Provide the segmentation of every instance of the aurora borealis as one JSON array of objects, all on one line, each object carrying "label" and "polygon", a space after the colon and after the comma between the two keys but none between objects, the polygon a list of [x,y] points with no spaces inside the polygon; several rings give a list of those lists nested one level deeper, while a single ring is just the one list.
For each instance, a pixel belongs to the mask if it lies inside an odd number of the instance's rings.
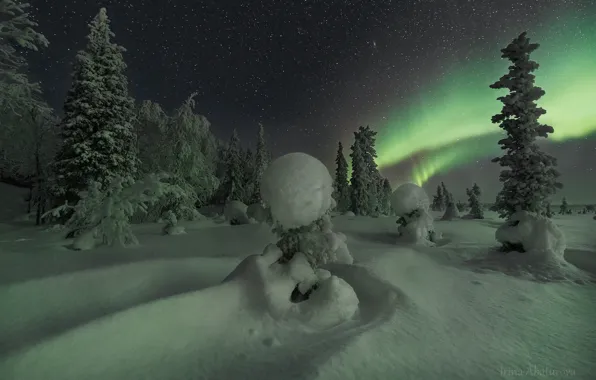
[{"label": "aurora borealis", "polygon": [[[425,90],[419,101],[396,110],[378,130],[377,148],[379,165],[381,169],[397,164],[414,156],[420,157],[414,166],[409,180],[422,185],[432,176],[465,164],[477,159],[497,155],[501,130],[489,121],[492,115],[499,112],[501,104],[497,99],[500,93],[487,87],[507,71],[507,62],[499,59],[499,49],[507,44],[514,36],[499,36],[493,59],[482,57],[455,70],[440,78],[439,82]],[[547,110],[547,114],[541,117],[540,121],[553,126],[556,132],[550,137],[555,143],[587,136],[596,133],[596,15],[591,20],[576,15],[568,15],[564,21],[550,26],[548,30],[529,31],[530,39],[542,45],[532,57],[541,65],[536,72],[536,84],[547,92],[539,101],[539,105]]]}]

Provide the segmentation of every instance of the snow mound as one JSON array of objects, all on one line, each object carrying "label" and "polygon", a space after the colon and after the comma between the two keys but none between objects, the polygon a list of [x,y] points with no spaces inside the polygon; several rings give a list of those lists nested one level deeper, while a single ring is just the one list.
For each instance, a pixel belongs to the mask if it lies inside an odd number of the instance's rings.
[{"label": "snow mound", "polygon": [[249,219],[253,219],[258,223],[264,223],[267,221],[268,217],[268,211],[264,206],[259,203],[255,203],[253,204],[252,204],[247,207],[246,214]]},{"label": "snow mound", "polygon": [[247,215],[247,207],[244,203],[240,201],[235,200],[227,203],[224,208],[224,214],[225,220],[233,224],[249,224],[249,219]]},{"label": "snow mound", "polygon": [[512,215],[509,220],[499,227],[495,234],[495,239],[506,246],[522,246],[524,251],[542,252],[562,260],[566,247],[566,240],[564,234],[554,222],[547,217],[524,211],[520,211]]},{"label": "snow mound", "polygon": [[270,208],[273,219],[286,229],[290,229],[308,225],[323,216],[333,206],[332,191],[332,180],[327,167],[314,157],[304,153],[297,152],[285,155],[273,161],[263,175],[261,183],[261,194],[264,201]]},{"label": "snow mound", "polygon": [[451,202],[448,205],[442,218],[442,220],[448,221],[456,218],[460,218],[460,213],[455,203]]},{"label": "snow mound", "polygon": [[[310,328],[324,329],[332,327],[352,319],[358,309],[359,300],[351,286],[344,281],[324,270],[320,269],[316,271],[312,269],[306,257],[300,253],[295,254],[291,261],[286,264],[281,264],[277,261],[282,257],[282,251],[276,246],[270,243],[261,255],[252,255],[243,260],[226,278],[223,282],[236,281],[241,282],[248,300],[256,300],[257,304],[251,305],[258,311],[265,310],[275,319],[286,321],[292,320],[305,324]],[[319,287],[312,292],[308,300],[298,303],[291,302],[290,295],[297,289],[304,294],[318,282]]]},{"label": "snow mound", "polygon": [[425,191],[418,185],[411,183],[407,183],[398,187],[391,195],[391,204],[397,216],[403,216],[418,209],[428,211],[430,206],[430,201]]},{"label": "snow mound", "polygon": [[162,230],[163,235],[181,235],[186,234],[186,231],[184,226],[174,225],[165,225]]},{"label": "snow mound", "polygon": [[342,215],[349,217],[355,217],[355,215],[352,211],[348,211],[346,212]]}]

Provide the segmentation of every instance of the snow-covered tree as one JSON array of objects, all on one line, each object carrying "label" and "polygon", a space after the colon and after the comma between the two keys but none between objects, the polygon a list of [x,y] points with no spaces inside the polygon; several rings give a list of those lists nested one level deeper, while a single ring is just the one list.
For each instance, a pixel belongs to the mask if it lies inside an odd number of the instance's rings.
[{"label": "snow-covered tree", "polygon": [[244,190],[244,194],[241,200],[246,204],[249,204],[259,197],[255,195],[256,189],[255,178],[256,166],[255,168],[256,162],[255,157],[251,149],[247,148],[243,153],[242,166],[243,179],[243,183],[242,187]]},{"label": "snow-covered tree", "polygon": [[539,44],[531,43],[525,32],[512,41],[508,46],[501,50],[502,57],[511,61],[508,72],[489,88],[509,90],[507,94],[498,98],[503,104],[501,113],[493,116],[492,121],[505,131],[507,136],[499,141],[500,148],[505,151],[504,155],[492,160],[504,168],[499,177],[504,186],[497,196],[493,209],[502,217],[508,217],[520,210],[543,214],[548,200],[562,185],[558,180],[559,174],[555,168],[557,164],[556,159],[542,151],[536,142],[537,137],[545,137],[554,132],[553,127],[539,123],[538,118],[547,112],[542,108],[538,107],[536,103],[545,93],[543,89],[534,85],[535,77],[532,73],[540,66],[530,58],[530,54],[538,48]]},{"label": "snow-covered tree", "polygon": [[134,102],[128,93],[127,80],[124,72],[126,67],[122,54],[124,49],[112,41],[113,34],[110,29],[108,16],[104,7],[89,25],[90,31],[86,48],[78,53],[72,80],[72,84],[64,104],[64,116],[61,123],[62,146],[58,153],[54,168],[56,176],[56,196],[66,200],[77,201],[79,192],[85,189],[88,183],[92,181],[107,186],[116,176],[126,182],[134,180],[138,165],[135,130],[133,126],[134,116]]},{"label": "snow-covered tree", "polygon": [[343,152],[343,147],[341,142],[339,142],[336,158],[335,160],[336,166],[334,182],[334,198],[337,204],[336,209],[341,212],[348,211],[350,206],[350,189],[348,181],[348,165]]},{"label": "snow-covered tree", "polygon": [[441,182],[441,186],[443,203],[443,209],[446,209],[448,206],[451,201],[452,203],[453,197],[453,196],[448,190],[444,182]]},{"label": "snow-covered tree", "polygon": [[0,109],[4,112],[13,112],[19,114],[23,111],[28,112],[33,108],[48,107],[37,96],[41,92],[39,84],[30,82],[26,72],[26,61],[23,54],[27,50],[36,52],[39,48],[48,46],[48,41],[43,35],[35,30],[38,24],[32,21],[28,12],[29,4],[18,0],[0,0]]},{"label": "snow-covered tree", "polygon": [[443,194],[443,190],[441,185],[437,186],[437,191],[435,196],[434,194],[433,200],[431,205],[431,209],[434,211],[443,211],[443,210],[445,206],[445,202]]},{"label": "snow-covered tree", "polygon": [[552,218],[554,215],[551,208],[551,204],[552,203],[548,202],[546,203],[546,207],[544,215],[545,216],[548,218]]},{"label": "snow-covered tree", "polygon": [[377,155],[375,147],[377,133],[368,126],[364,127],[360,126],[358,133],[362,136],[360,140],[362,144],[363,156],[367,166],[368,176],[369,177],[368,188],[369,198],[368,215],[379,215],[379,197],[382,191],[381,184],[382,186],[382,177],[379,171],[375,160],[376,160]]},{"label": "snow-covered tree", "polygon": [[238,134],[236,130],[234,130],[228,146],[226,158],[226,177],[223,185],[224,197],[225,201],[239,200],[243,199],[245,190],[243,187],[244,183],[243,162],[242,164],[243,156]]},{"label": "snow-covered tree", "polygon": [[350,207],[352,212],[357,215],[367,215],[369,210],[369,203],[368,182],[370,181],[368,169],[364,156],[361,142],[359,140],[359,135],[355,132],[355,141],[352,146],[350,155],[352,163],[352,168],[350,192]]},{"label": "snow-covered tree", "polygon": [[164,136],[168,126],[169,120],[168,116],[158,103],[150,101],[143,101],[136,110],[135,129],[137,137],[138,151],[138,155],[140,163],[140,172],[144,174],[155,173],[165,170],[166,161],[169,154],[169,147]]},{"label": "snow-covered tree", "polygon": [[268,165],[270,160],[270,156],[266,146],[264,125],[259,123],[259,128],[257,142],[255,158],[254,178],[255,196],[252,202],[260,202],[260,180]]},{"label": "snow-covered tree", "polygon": [[479,200],[481,193],[479,186],[475,183],[471,189],[466,189],[466,193],[468,196],[470,210],[469,215],[474,219],[484,219],[483,209],[481,205]]},{"label": "snow-covered tree", "polygon": [[559,211],[559,214],[564,215],[569,214],[570,212],[570,208],[566,198],[567,197],[563,197],[562,200]]},{"label": "snow-covered tree", "polygon": [[[208,160],[204,152],[204,145],[210,134],[209,130],[210,124],[206,118],[194,112],[195,104],[194,98],[197,94],[193,92],[175,112],[168,124],[164,135],[167,148],[166,162],[162,170],[176,178],[179,185],[185,184],[192,188],[198,203],[203,204],[210,199],[218,184],[214,174],[214,166]],[[182,214],[176,217],[183,218]]]},{"label": "snow-covered tree", "polygon": [[383,178],[381,186],[380,185],[381,191],[381,195],[379,199],[380,210],[383,215],[390,215],[392,210],[391,201],[392,190],[390,182],[387,178]]}]

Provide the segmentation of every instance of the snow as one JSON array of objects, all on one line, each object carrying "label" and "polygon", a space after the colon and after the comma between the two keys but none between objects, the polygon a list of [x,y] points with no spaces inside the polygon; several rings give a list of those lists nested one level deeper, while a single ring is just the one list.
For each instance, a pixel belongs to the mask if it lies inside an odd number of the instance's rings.
[{"label": "snow", "polygon": [[[264,225],[251,224],[234,227],[207,219],[179,223],[188,233],[174,238],[162,235],[163,224],[132,225],[140,245],[134,248],[103,247],[79,253],[65,248],[73,242],[63,239],[64,232],[13,222],[0,224],[0,374],[2,380],[183,380],[198,379],[243,380],[252,377],[264,380],[448,379],[563,378],[590,379],[596,370],[594,341],[596,252],[592,215],[557,215],[552,221],[566,235],[565,270],[546,272],[529,264],[523,272],[512,270],[511,263],[523,254],[496,252],[495,231],[504,223],[491,211],[481,220],[463,219],[434,222],[445,238],[434,248],[395,243],[395,218],[379,218],[338,216],[333,219],[337,236],[346,238],[356,264],[331,264],[314,272],[301,254],[289,265],[275,264],[280,253],[272,243],[277,239]],[[321,283],[310,299],[299,304],[290,303],[288,295],[296,285],[315,282]],[[551,237],[534,246],[544,248]],[[430,214],[439,220],[443,213]]]},{"label": "snow", "polygon": [[227,222],[233,222],[239,224],[249,224],[249,219],[247,215],[247,206],[241,201],[234,200],[229,202],[225,205],[223,214]]},{"label": "snow", "polygon": [[444,220],[451,220],[456,218],[460,218],[460,213],[455,203],[451,202],[447,205],[447,207],[442,218]]},{"label": "snow", "polygon": [[325,165],[315,158],[305,153],[296,152],[285,155],[274,160],[266,170],[261,181],[261,194],[264,202],[270,207],[273,219],[286,229],[290,229],[308,225],[321,217],[331,208],[333,203],[332,194],[333,190],[331,177]]},{"label": "snow", "polygon": [[264,223],[267,221],[268,215],[268,211],[264,206],[259,203],[256,203],[252,204],[247,207],[246,214],[249,219],[253,219],[255,222],[260,223]]},{"label": "snow", "polygon": [[418,185],[411,183],[405,183],[395,189],[391,196],[391,204],[397,216],[403,216],[417,209],[428,211],[430,207],[430,201],[425,191]]},{"label": "snow", "polygon": [[563,257],[566,246],[565,236],[559,227],[553,221],[546,217],[523,211],[519,211],[513,215],[497,229],[495,236],[496,240],[502,243],[517,244],[521,244],[525,251],[535,252],[539,251],[560,259]]}]

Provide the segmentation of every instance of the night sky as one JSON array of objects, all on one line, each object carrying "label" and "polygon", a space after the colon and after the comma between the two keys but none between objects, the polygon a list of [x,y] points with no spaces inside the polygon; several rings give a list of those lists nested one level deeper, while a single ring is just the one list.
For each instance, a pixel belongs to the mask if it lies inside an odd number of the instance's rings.
[{"label": "night sky", "polygon": [[[463,189],[475,180],[487,190],[487,202],[496,194],[498,166],[487,163],[487,153],[466,151],[455,145],[477,146],[476,137],[498,150],[488,134],[473,132],[486,129],[498,132],[498,127],[490,124],[490,116],[500,110],[496,92],[487,87],[506,71],[507,64],[501,61],[499,49],[525,29],[541,47],[545,62],[538,60],[548,75],[548,63],[553,74],[542,80],[538,70],[537,83],[579,109],[578,103],[570,96],[584,91],[568,87],[569,77],[579,78],[582,86],[592,85],[588,99],[596,103],[596,1],[506,0],[395,1],[275,0],[250,1],[152,0],[118,0],[102,1],[80,0],[30,0],[40,30],[50,40],[50,48],[30,57],[33,78],[42,81],[47,100],[59,111],[70,82],[70,74],[75,53],[86,45],[87,25],[102,6],[107,8],[117,43],[125,47],[131,93],[138,101],[148,99],[158,102],[168,111],[178,106],[190,93],[197,91],[197,110],[212,122],[215,135],[227,140],[236,127],[244,144],[254,145],[258,122],[264,123],[274,155],[297,151],[308,152],[332,167],[337,141],[350,145],[352,133],[361,124],[369,124],[379,132],[379,157],[383,171],[395,183],[417,179],[432,189],[440,179],[446,181],[458,198],[463,198]],[[562,125],[557,141],[546,147],[559,158],[566,189],[561,193],[574,202],[596,201],[596,106],[569,111],[578,118],[562,124],[565,114],[564,103],[553,101],[553,126]],[[474,105],[476,98],[489,99],[489,104]],[[563,64],[567,61],[579,62],[577,67]]]}]

